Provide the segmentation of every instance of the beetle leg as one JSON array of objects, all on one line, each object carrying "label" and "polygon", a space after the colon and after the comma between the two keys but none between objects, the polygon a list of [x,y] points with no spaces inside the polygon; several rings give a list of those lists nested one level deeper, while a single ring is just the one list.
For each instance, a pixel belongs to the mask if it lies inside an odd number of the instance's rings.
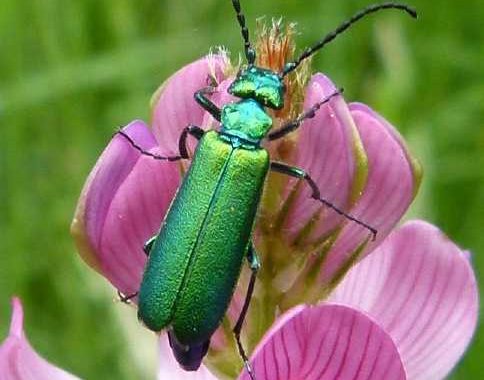
[{"label": "beetle leg", "polygon": [[[135,298],[138,294],[138,292],[126,295],[117,290],[118,300],[124,303],[129,304],[131,299]],[[149,255],[152,247],[158,235],[154,235],[146,241],[146,242],[143,246],[143,250],[147,257]]]},{"label": "beetle leg", "polygon": [[247,253],[247,257],[251,271],[252,271],[249,283],[247,290],[246,297],[242,309],[238,319],[233,329],[237,345],[239,352],[244,362],[244,364],[249,375],[252,380],[255,380],[255,375],[249,362],[248,358],[240,340],[240,335],[241,331],[250,303],[253,294],[257,273],[260,268],[260,261],[252,242],[250,242]]},{"label": "beetle leg", "polygon": [[177,156],[161,156],[145,150],[140,146],[127,134],[123,131],[119,130],[115,133],[124,137],[132,146],[134,148],[139,151],[142,155],[145,155],[151,157],[156,160],[176,161],[180,160],[185,157]]},{"label": "beetle leg", "polygon": [[151,152],[147,151],[140,146],[127,134],[123,130],[119,130],[115,133],[122,136],[137,150],[143,155],[145,155],[157,160],[176,161],[189,158],[188,151],[186,145],[186,141],[188,133],[193,136],[198,140],[203,136],[204,130],[197,126],[190,124],[184,128],[180,136],[179,141],[179,150],[180,154],[177,156],[163,156],[155,154]]},{"label": "beetle leg", "polygon": [[250,269],[251,269],[253,273],[257,273],[260,268],[261,264],[257,252],[256,252],[252,242],[251,241],[247,254],[247,259],[249,263]]},{"label": "beetle leg", "polygon": [[221,119],[221,112],[220,108],[216,105],[206,96],[214,93],[215,89],[213,86],[208,86],[195,92],[194,97],[197,103],[214,117],[219,123]]},{"label": "beetle leg", "polygon": [[296,178],[303,179],[307,182],[310,187],[312,191],[312,198],[319,201],[326,206],[331,209],[348,219],[364,227],[370,231],[372,235],[372,239],[375,240],[376,239],[377,231],[376,229],[343,211],[325,199],[321,197],[320,192],[317,185],[311,177],[303,170],[299,168],[290,166],[283,163],[275,162],[270,162],[270,169],[276,172],[294,177]]},{"label": "beetle leg", "polygon": [[155,242],[158,235],[155,235],[153,236],[147,240],[143,246],[143,250],[147,257],[149,257],[150,253],[154,243]]},{"label": "beetle leg", "polygon": [[118,290],[117,289],[117,293],[119,301],[126,304],[130,304],[131,303],[131,299],[135,298],[138,294],[138,292],[133,293],[131,294],[125,295]]},{"label": "beetle leg", "polygon": [[300,127],[303,121],[314,117],[321,106],[328,102],[334,97],[341,94],[343,91],[343,89],[339,89],[328,96],[322,100],[316,103],[310,108],[302,113],[295,119],[282,125],[281,127],[274,131],[268,134],[267,138],[272,141],[281,138],[295,130]]},{"label": "beetle leg", "polygon": [[187,145],[187,138],[188,134],[192,135],[194,137],[199,141],[204,134],[206,132],[201,128],[195,125],[191,124],[190,124],[186,127],[185,127],[179,139],[179,147],[180,157],[185,159],[189,158],[189,155]]}]

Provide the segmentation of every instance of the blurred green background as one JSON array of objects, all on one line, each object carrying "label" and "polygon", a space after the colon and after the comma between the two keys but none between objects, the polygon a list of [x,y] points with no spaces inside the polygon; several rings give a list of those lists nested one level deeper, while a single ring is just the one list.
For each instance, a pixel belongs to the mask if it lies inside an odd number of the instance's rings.
[{"label": "blurred green background", "polygon": [[[116,127],[138,118],[149,120],[149,98],[159,84],[177,69],[208,52],[210,47],[224,44],[233,52],[240,53],[241,39],[229,0],[168,1],[88,0],[2,0],[0,17],[0,337],[6,336],[10,315],[10,297],[15,294],[22,298],[26,315],[26,331],[33,346],[44,356],[61,367],[87,379],[153,379],[156,351],[154,336],[139,326],[132,310],[114,302],[115,292],[78,258],[68,231],[75,204],[85,178]],[[408,215],[424,218],[436,224],[461,246],[471,250],[477,276],[484,277],[484,27],[484,4],[481,0],[457,1],[410,0],[421,14],[418,23],[395,12],[383,13],[356,26],[319,54],[314,61],[314,69],[329,74],[339,86],[344,86],[346,99],[366,102],[394,123],[408,140],[412,151],[421,161],[425,170],[423,188]],[[332,0],[268,0],[255,2],[247,0],[242,3],[253,31],[256,16],[283,17],[299,24],[299,49],[311,43],[369,2]],[[482,328],[477,334],[469,351],[453,374],[452,379],[474,379],[483,371],[484,335]]]}]

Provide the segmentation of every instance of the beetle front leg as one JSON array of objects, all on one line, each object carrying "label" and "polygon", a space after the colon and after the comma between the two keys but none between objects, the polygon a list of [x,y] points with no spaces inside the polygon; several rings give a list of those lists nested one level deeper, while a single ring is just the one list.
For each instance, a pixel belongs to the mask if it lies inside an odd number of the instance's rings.
[{"label": "beetle front leg", "polygon": [[221,112],[220,108],[216,105],[206,96],[214,93],[214,86],[208,86],[195,92],[194,97],[196,101],[199,105],[213,116],[217,121],[221,122]]},{"label": "beetle front leg", "polygon": [[372,235],[372,240],[376,240],[377,230],[366,223],[356,218],[340,209],[327,200],[321,197],[319,188],[312,178],[302,169],[295,167],[290,166],[283,163],[275,162],[270,162],[270,169],[279,173],[291,176],[296,178],[303,179],[307,182],[310,187],[312,191],[311,197],[316,200],[317,200],[329,208],[348,219],[364,227],[370,231]]},{"label": "beetle front leg", "polygon": [[127,134],[121,130],[120,130],[115,133],[124,137],[132,146],[134,148],[142,154],[150,157],[156,160],[175,161],[189,158],[188,150],[186,144],[188,134],[193,135],[198,141],[202,137],[205,131],[201,128],[195,125],[190,124],[184,128],[180,136],[178,145],[179,145],[179,156],[163,156],[155,154],[144,149],[140,146]]},{"label": "beetle front leg", "polygon": [[271,141],[279,139],[299,128],[303,121],[315,117],[316,113],[320,108],[323,105],[328,102],[334,97],[343,93],[343,89],[339,89],[320,101],[316,103],[310,108],[302,113],[295,119],[286,123],[276,130],[268,134],[267,138]]},{"label": "beetle front leg", "polygon": [[180,157],[185,159],[189,158],[189,155],[187,145],[187,138],[188,134],[192,135],[194,137],[198,140],[200,140],[204,134],[205,132],[203,129],[195,125],[191,124],[190,124],[186,127],[185,127],[179,139],[179,147]]},{"label": "beetle front leg", "polygon": [[249,375],[252,380],[255,380],[255,375],[250,364],[247,356],[242,344],[240,340],[240,335],[244,320],[247,314],[250,303],[254,290],[255,285],[256,277],[261,265],[259,258],[255,249],[252,242],[250,242],[247,253],[247,259],[249,263],[250,268],[252,272],[248,286],[246,296],[241,312],[237,321],[233,329],[234,334],[239,352],[244,362],[244,364]]}]

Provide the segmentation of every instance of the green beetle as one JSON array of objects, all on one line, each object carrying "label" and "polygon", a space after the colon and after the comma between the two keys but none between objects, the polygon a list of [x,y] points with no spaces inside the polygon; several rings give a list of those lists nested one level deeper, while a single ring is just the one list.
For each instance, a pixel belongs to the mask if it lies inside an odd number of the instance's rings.
[{"label": "green beetle", "polygon": [[179,138],[180,155],[172,157],[156,156],[143,150],[125,132],[119,131],[137,150],[156,159],[174,161],[189,158],[186,141],[189,134],[200,140],[189,168],[157,235],[146,243],[145,251],[149,256],[139,293],[124,297],[124,301],[138,294],[138,318],[150,329],[157,332],[167,328],[172,349],[177,360],[185,370],[197,370],[208,349],[211,336],[220,324],[232,297],[240,272],[244,257],[248,260],[252,273],[244,305],[233,331],[241,355],[250,376],[255,378],[240,340],[240,333],[250,301],[260,263],[251,240],[252,231],[267,174],[271,170],[305,180],[312,189],[312,197],[350,220],[363,226],[375,237],[377,231],[367,224],[354,218],[322,198],[316,184],[304,170],[277,162],[271,162],[268,152],[260,144],[263,139],[276,140],[297,129],[305,119],[313,117],[319,108],[340,92],[336,92],[314,105],[294,120],[273,131],[271,118],[265,108],[280,109],[284,106],[284,77],[297,68],[302,61],[324,46],[352,24],[366,15],[387,8],[401,9],[415,17],[415,11],[406,5],[391,3],[373,5],[361,11],[313,46],[307,49],[293,62],[286,63],[281,73],[255,66],[256,54],[249,41],[249,34],[238,0],[232,0],[244,41],[247,66],[240,71],[227,91],[241,100],[218,108],[207,96],[213,89],[208,87],[195,93],[195,100],[221,124],[220,129],[207,131],[193,125],[187,126]]}]

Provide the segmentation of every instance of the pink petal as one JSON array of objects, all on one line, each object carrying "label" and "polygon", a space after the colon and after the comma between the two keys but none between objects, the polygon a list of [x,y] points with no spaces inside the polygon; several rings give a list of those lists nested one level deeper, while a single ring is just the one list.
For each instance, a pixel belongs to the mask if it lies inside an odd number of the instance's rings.
[{"label": "pink petal", "polygon": [[[344,210],[348,204],[352,183],[356,171],[354,146],[358,141],[358,137],[349,110],[342,96],[337,96],[318,110],[314,118],[306,120],[299,130],[299,136],[296,150],[295,165],[307,171],[317,184],[323,197]],[[320,203],[311,198],[311,191],[308,185],[304,184],[290,213],[288,219],[287,227],[292,233],[296,232],[306,224],[321,207]],[[325,76],[321,74],[315,74],[308,85],[303,109],[307,110],[316,103],[333,93],[337,90],[333,83]],[[323,208],[319,223],[314,228],[308,240],[317,239],[335,227],[337,223],[341,223],[341,217],[329,209]]]},{"label": "pink petal", "polygon": [[[228,93],[228,89],[230,85],[231,85],[235,78],[234,76],[226,78],[218,85],[215,92],[211,95],[211,99],[214,104],[221,108],[225,105],[231,102],[236,102],[241,100]],[[202,123],[201,125],[207,129],[219,129],[220,123],[213,118],[208,112],[205,112]]]},{"label": "pink petal", "polygon": [[[412,201],[419,184],[419,173],[417,165],[408,153],[401,137],[389,123],[365,106],[357,104],[347,105],[341,96],[336,96],[318,110],[314,118],[306,120],[299,130],[299,136],[293,164],[305,170],[315,181],[324,199],[361,221],[378,230],[378,241],[366,243],[370,236],[370,230],[341,216],[334,211],[311,198],[311,190],[307,183],[301,183],[299,188],[289,185],[281,209],[288,207],[289,211],[285,220],[284,228],[291,244],[299,251],[316,253],[303,270],[304,275],[321,265],[321,279],[326,289],[333,287],[352,264],[363,257],[379,244],[401,217]],[[337,91],[335,85],[322,74],[315,74],[309,84],[304,105],[306,109]]]},{"label": "pink petal", "polygon": [[[253,368],[258,379],[271,380],[320,380],[349,379],[353,380],[372,379],[405,379],[404,369],[395,345],[386,332],[364,314],[346,306],[327,304],[313,307],[309,306],[299,306],[289,311],[281,317],[269,331],[256,349],[251,360]],[[239,379],[248,380],[248,375],[245,370]]]},{"label": "pink petal", "polygon": [[[370,243],[366,250],[358,256],[362,258],[384,239],[400,219],[412,201],[420,182],[419,168],[415,166],[404,145],[403,140],[392,126],[369,108],[361,104],[351,104],[350,109],[368,157],[369,170],[366,185],[358,202],[350,211],[352,215],[365,222],[378,230],[378,237],[376,242]],[[343,230],[338,240],[328,255],[326,265],[323,270],[323,277],[328,278],[333,275],[342,267],[343,263],[368,234],[366,230],[354,223],[348,223]]]},{"label": "pink petal", "polygon": [[378,249],[352,269],[331,297],[332,301],[343,303],[367,312],[374,319],[387,331],[395,342],[401,354],[409,379],[440,379],[445,377],[455,365],[467,347],[476,328],[478,308],[478,297],[475,277],[465,252],[460,249],[435,227],[422,221],[413,221],[406,224],[391,234]]},{"label": "pink petal", "polygon": [[162,86],[155,96],[155,102],[153,110],[153,132],[158,142],[162,152],[165,154],[178,154],[178,140],[183,128],[190,124],[202,126],[202,122],[205,111],[194,101],[194,93],[210,84],[209,77],[214,76],[219,82],[224,78],[223,70],[228,63],[226,57],[222,55],[210,55],[196,61],[184,67],[168,79]]},{"label": "pink petal", "polygon": [[[157,161],[141,154],[122,136],[116,135],[102,154],[84,186],[72,225],[72,231],[81,254],[86,261],[107,278],[118,289],[125,294],[137,292],[146,258],[142,248],[147,239],[156,233],[180,181],[179,165],[173,162]],[[123,129],[135,141],[144,148],[154,153],[159,153],[154,138],[145,124],[140,121],[135,121]]]},{"label": "pink petal", "polygon": [[29,344],[24,335],[23,328],[23,312],[21,303],[18,298],[13,298],[12,303],[13,313],[11,322],[9,335],[0,347],[0,376],[2,380],[28,380],[32,379],[41,380],[73,380],[79,378],[54,366],[38,355]]},{"label": "pink petal", "polygon": [[166,334],[162,334],[160,337],[160,342],[159,346],[160,356],[158,375],[158,380],[217,380],[203,364],[201,366],[196,372],[188,372],[180,368],[174,357]]}]

